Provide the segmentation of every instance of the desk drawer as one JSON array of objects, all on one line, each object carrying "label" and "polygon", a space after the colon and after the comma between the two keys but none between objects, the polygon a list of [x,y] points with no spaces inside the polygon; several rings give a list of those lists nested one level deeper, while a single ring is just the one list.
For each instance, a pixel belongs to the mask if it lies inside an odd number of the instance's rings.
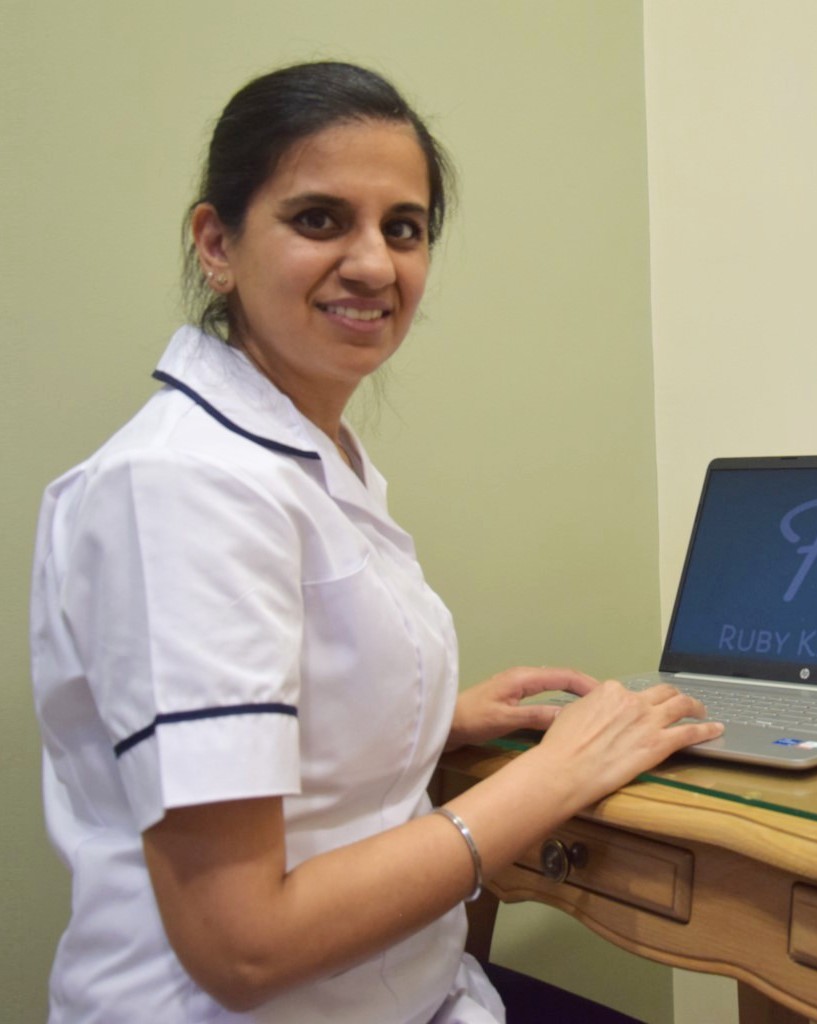
[{"label": "desk drawer", "polygon": [[[561,842],[567,851],[574,851],[570,868],[563,884],[570,885],[682,922],[687,922],[690,916],[694,858],[690,851],[618,829],[576,819],[556,831],[552,838]],[[548,878],[541,860],[546,845],[531,848],[518,863]]]},{"label": "desk drawer", "polygon": [[789,939],[789,953],[796,962],[812,968],[817,968],[817,888],[803,883],[798,883],[793,886]]}]

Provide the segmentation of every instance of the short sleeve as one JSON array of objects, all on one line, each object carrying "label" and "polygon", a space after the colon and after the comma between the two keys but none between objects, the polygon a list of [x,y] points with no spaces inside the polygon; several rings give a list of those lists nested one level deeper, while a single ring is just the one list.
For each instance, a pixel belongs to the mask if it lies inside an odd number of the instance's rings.
[{"label": "short sleeve", "polygon": [[291,794],[299,791],[298,721],[299,665],[303,618],[300,579],[300,546],[292,515],[269,492],[232,470],[171,451],[118,457],[97,471],[89,482],[80,507],[62,593],[63,609],[101,718],[108,733],[138,827],[144,831],[171,807],[255,796]]}]

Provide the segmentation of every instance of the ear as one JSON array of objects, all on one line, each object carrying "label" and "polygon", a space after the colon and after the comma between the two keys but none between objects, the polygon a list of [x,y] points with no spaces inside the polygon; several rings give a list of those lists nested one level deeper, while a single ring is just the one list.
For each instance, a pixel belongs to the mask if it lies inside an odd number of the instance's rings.
[{"label": "ear", "polygon": [[214,290],[224,293],[232,290],[233,282],[228,255],[228,234],[214,206],[209,203],[199,203],[193,211],[190,223],[192,236],[202,271],[209,284]]}]

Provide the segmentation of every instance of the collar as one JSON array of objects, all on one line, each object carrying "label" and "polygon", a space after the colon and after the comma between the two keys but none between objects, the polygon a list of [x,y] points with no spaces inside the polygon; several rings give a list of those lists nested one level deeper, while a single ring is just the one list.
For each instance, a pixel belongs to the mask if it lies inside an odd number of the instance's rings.
[{"label": "collar", "polygon": [[224,427],[261,446],[309,465],[320,466],[327,489],[336,499],[385,513],[386,482],[373,465],[351,427],[344,421],[343,430],[355,445],[361,460],[365,484],[344,463],[330,438],[298,410],[292,402],[240,351],[190,325],[186,325],[175,332],[153,375],[155,379],[183,393]]}]

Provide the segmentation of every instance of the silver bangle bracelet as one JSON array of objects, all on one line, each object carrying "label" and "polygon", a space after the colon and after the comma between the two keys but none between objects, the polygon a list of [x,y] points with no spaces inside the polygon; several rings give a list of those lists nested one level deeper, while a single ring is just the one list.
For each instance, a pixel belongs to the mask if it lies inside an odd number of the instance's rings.
[{"label": "silver bangle bracelet", "polygon": [[481,895],[483,884],[482,863],[479,851],[469,828],[457,814],[444,807],[438,807],[433,809],[432,813],[441,815],[451,822],[461,835],[467,845],[472,860],[475,879],[475,887],[469,896],[465,897],[465,902],[473,902]]}]

